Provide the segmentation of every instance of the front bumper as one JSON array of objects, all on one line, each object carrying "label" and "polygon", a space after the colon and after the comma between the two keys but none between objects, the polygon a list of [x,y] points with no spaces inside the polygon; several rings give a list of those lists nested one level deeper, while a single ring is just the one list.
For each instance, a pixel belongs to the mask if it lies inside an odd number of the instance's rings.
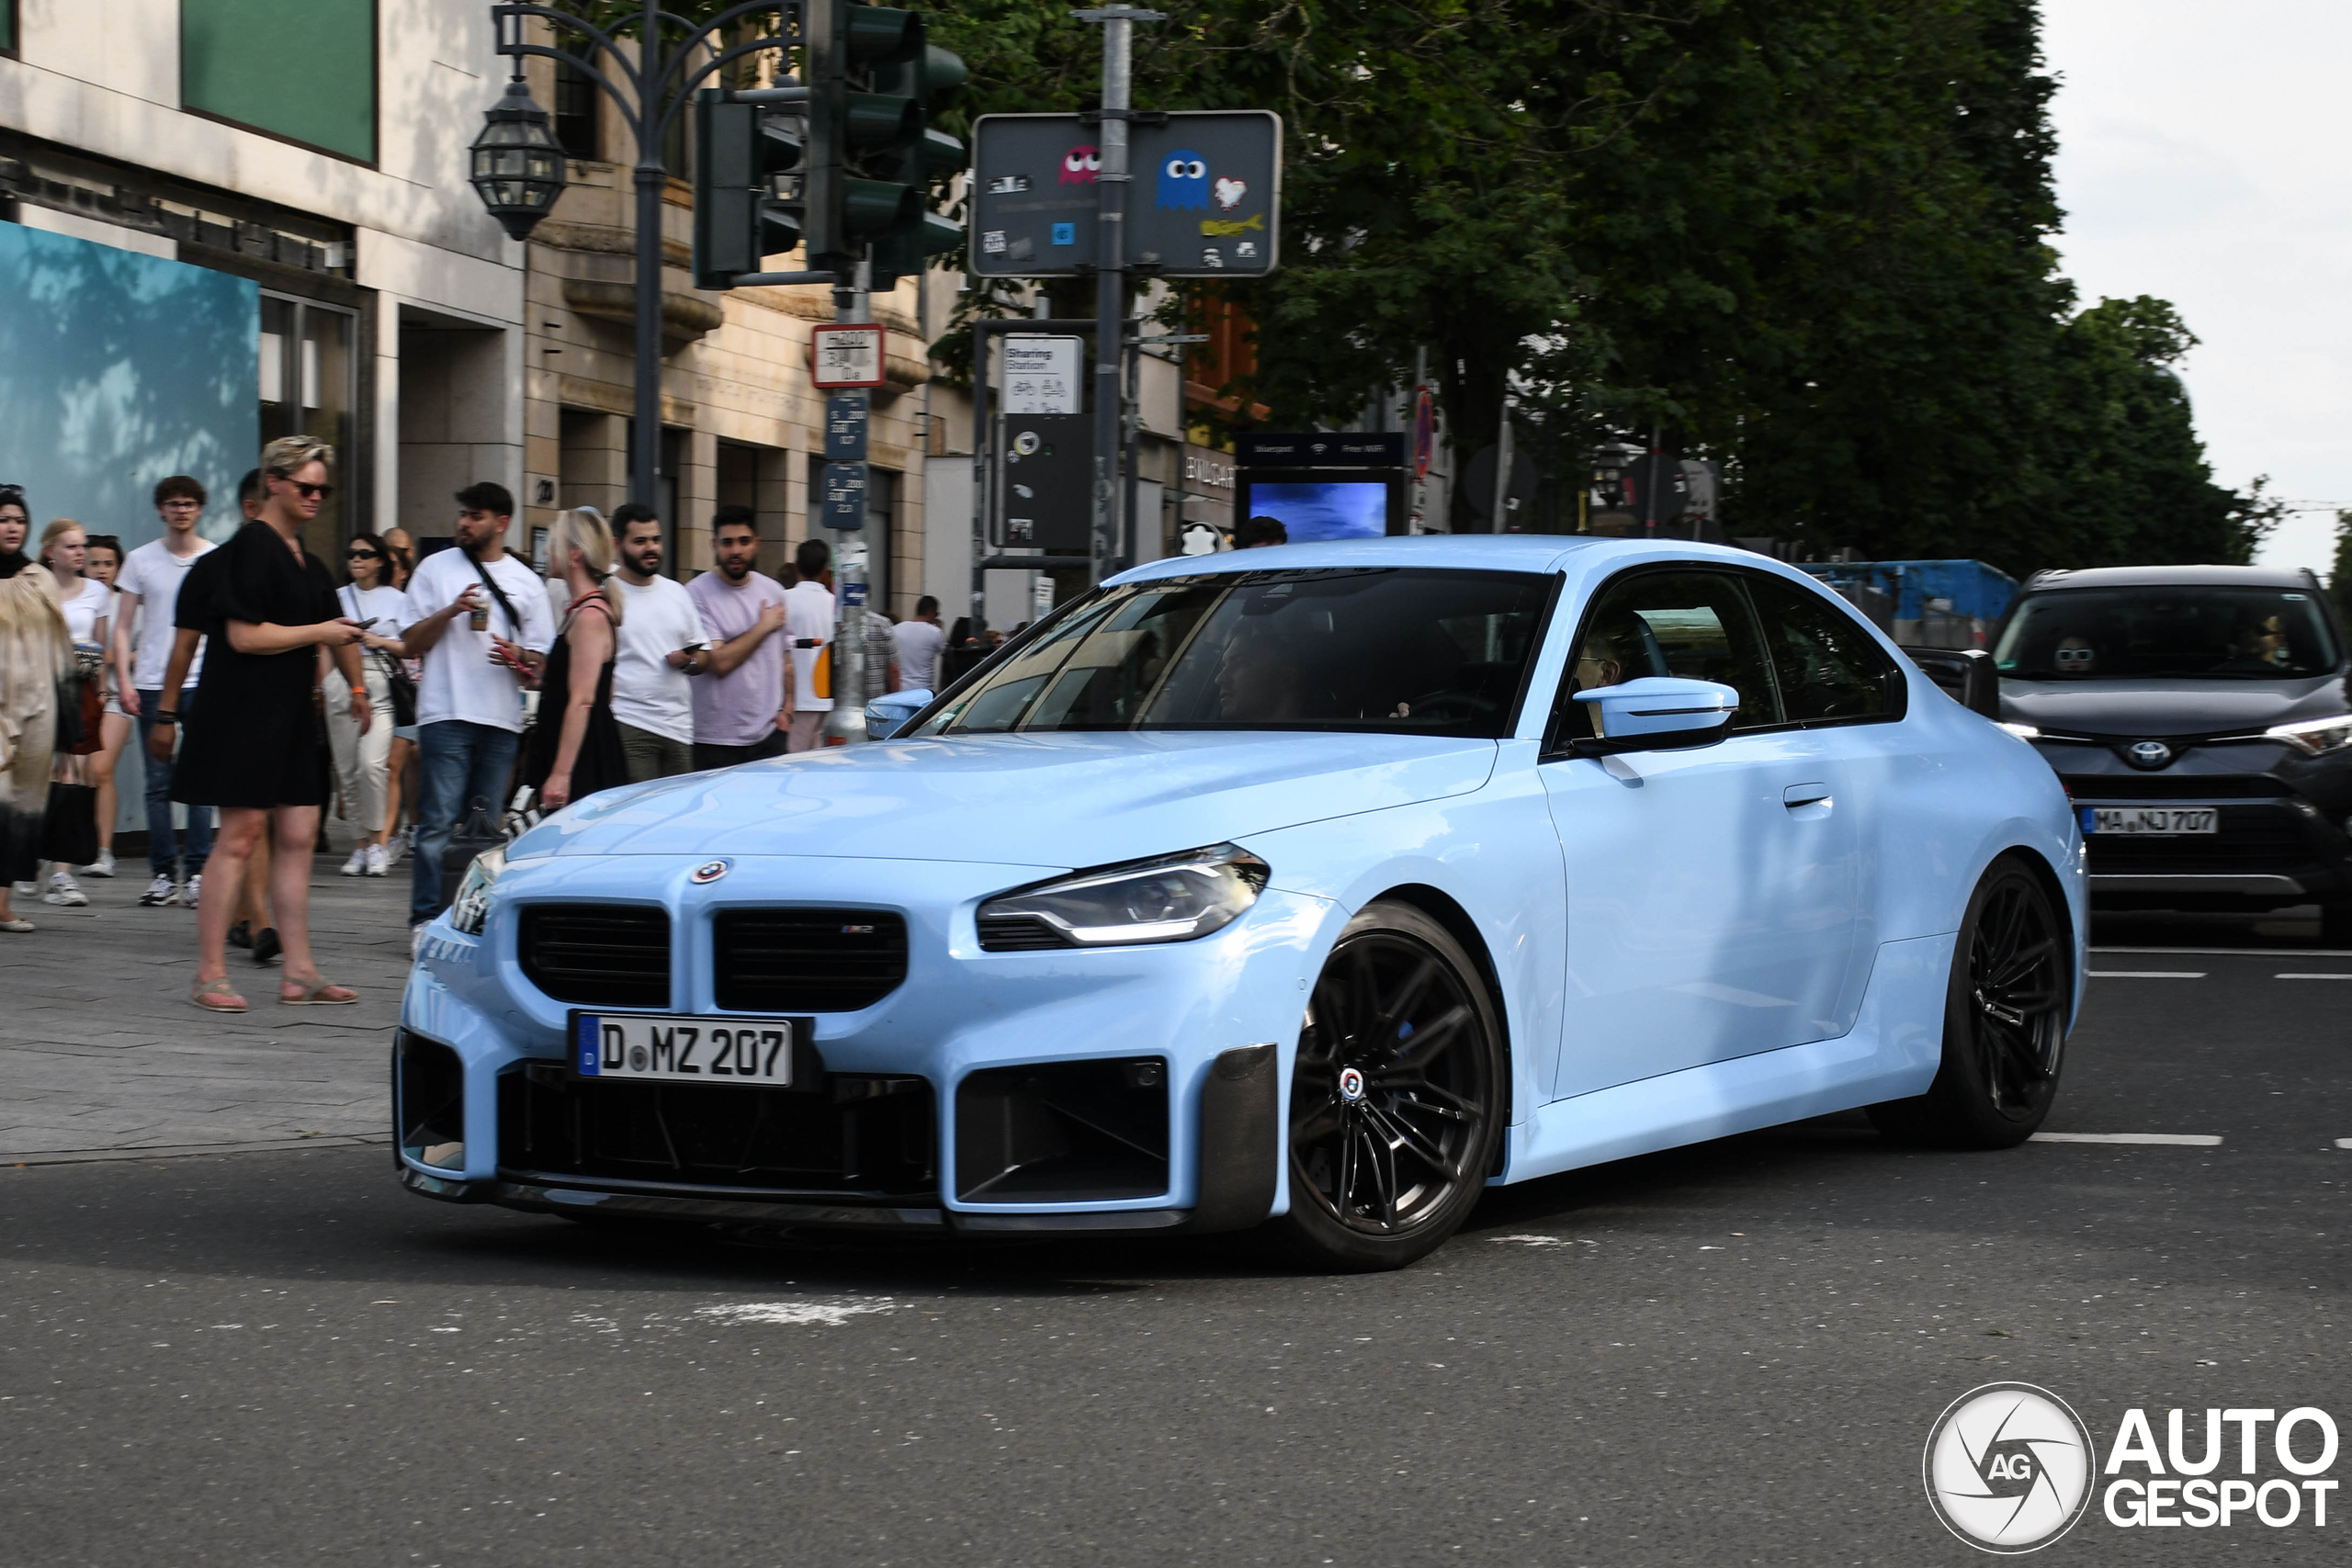
[{"label": "front bumper", "polygon": [[2256,741],[2203,745],[2184,750],[2171,765],[2152,773],[2131,768],[2107,746],[2045,740],[2035,743],[2058,772],[2078,810],[2101,807],[2212,807],[2218,811],[2217,833],[2167,838],[2086,834],[2089,889],[2097,906],[2109,909],[2259,910],[2298,904],[2352,902],[2352,836],[2347,836],[2347,815],[2352,815],[2352,767],[2346,759],[2306,759],[2277,742]]},{"label": "front bumper", "polygon": [[[723,884],[695,886],[695,862],[651,857],[558,858],[510,864],[479,939],[435,921],[406,994],[393,1073],[396,1158],[404,1185],[423,1196],[557,1213],[620,1215],[786,1229],[888,1230],[933,1235],[1235,1229],[1281,1212],[1280,1110],[1307,984],[1334,909],[1325,901],[1269,889],[1244,918],[1201,942],[1141,947],[989,953],[979,949],[972,914],[982,898],[1036,877],[1040,868],[862,861],[737,860]],[[658,1011],[729,1018],[713,999],[715,917],[730,908],[853,908],[898,912],[907,923],[907,976],[888,996],[854,1012],[811,1012],[823,1076],[807,1092],[696,1086],[674,1089],[573,1078],[565,1059],[571,999],[547,995],[523,973],[520,910],[535,902],[663,908],[669,916],[670,996]],[[1136,1111],[1158,1104],[1158,1144]]]}]

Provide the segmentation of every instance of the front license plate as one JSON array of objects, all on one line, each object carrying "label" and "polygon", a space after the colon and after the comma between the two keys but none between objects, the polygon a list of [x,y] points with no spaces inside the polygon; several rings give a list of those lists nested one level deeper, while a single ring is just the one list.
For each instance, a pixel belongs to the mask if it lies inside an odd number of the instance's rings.
[{"label": "front license plate", "polygon": [[804,1019],[747,1019],[580,1012],[572,1014],[572,1069],[582,1077],[793,1088],[797,1056],[809,1021]]},{"label": "front license plate", "polygon": [[2090,809],[2090,830],[2098,833],[2136,836],[2178,836],[2215,834],[2218,830],[2218,809],[2213,807],[2098,807]]}]

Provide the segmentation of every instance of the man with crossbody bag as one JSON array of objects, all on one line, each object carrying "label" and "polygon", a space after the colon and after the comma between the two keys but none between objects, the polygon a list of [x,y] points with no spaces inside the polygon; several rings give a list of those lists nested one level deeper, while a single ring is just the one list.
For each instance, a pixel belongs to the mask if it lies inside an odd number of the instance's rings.
[{"label": "man with crossbody bag", "polygon": [[459,492],[454,545],[422,559],[411,579],[402,643],[408,656],[424,660],[416,698],[422,796],[414,853],[410,916],[414,948],[425,925],[445,907],[443,859],[456,824],[480,801],[495,818],[503,808],[524,725],[523,683],[553,642],[553,626],[544,592],[530,566],[504,549],[514,502],[503,486],[482,481]]}]

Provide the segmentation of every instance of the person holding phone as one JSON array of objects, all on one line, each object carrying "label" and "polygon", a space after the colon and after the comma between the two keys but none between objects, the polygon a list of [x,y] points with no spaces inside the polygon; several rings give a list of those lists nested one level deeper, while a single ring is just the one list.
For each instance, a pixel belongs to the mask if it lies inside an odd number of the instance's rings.
[{"label": "person holding phone", "polygon": [[[614,512],[612,531],[617,550],[617,572],[609,580],[625,612],[615,629],[617,640],[611,700],[631,784],[694,772],[695,709],[691,681],[711,668],[709,651],[718,641],[685,586],[660,575],[663,556],[662,526],[651,507],[630,502]],[[551,560],[550,574],[561,567]]]},{"label": "person holding phone", "polygon": [[379,535],[366,531],[354,536],[345,548],[346,582],[336,592],[344,615],[360,625],[364,686],[378,721],[362,731],[347,714],[350,691],[339,668],[327,672],[322,682],[344,817],[353,826],[353,847],[340,872],[346,876],[385,876],[390,863],[387,847],[389,765],[393,740],[393,679],[405,646],[384,630],[401,626],[407,615],[407,598],[388,581],[390,547]]}]

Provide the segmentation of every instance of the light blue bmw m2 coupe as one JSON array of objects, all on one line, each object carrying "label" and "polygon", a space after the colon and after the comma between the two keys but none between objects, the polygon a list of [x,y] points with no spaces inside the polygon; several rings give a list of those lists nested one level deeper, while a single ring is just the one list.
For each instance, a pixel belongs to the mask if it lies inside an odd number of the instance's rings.
[{"label": "light blue bmw m2 coupe", "polygon": [[1760,556],[1682,542],[1427,536],[1297,546],[1146,565],[1060,608],[875,742],[597,794],[481,858],[425,941],[406,993],[394,1064],[399,1172],[414,1192],[572,1216],[991,1236],[1278,1229],[1311,1262],[1340,1269],[1398,1267],[1439,1246],[1487,1187],[1860,1106],[1889,1136],[1988,1149],[2023,1141],[2050,1109],[2083,978],[2084,844],[2060,784],[2030,746],[1959,704],[1815,581]]}]

